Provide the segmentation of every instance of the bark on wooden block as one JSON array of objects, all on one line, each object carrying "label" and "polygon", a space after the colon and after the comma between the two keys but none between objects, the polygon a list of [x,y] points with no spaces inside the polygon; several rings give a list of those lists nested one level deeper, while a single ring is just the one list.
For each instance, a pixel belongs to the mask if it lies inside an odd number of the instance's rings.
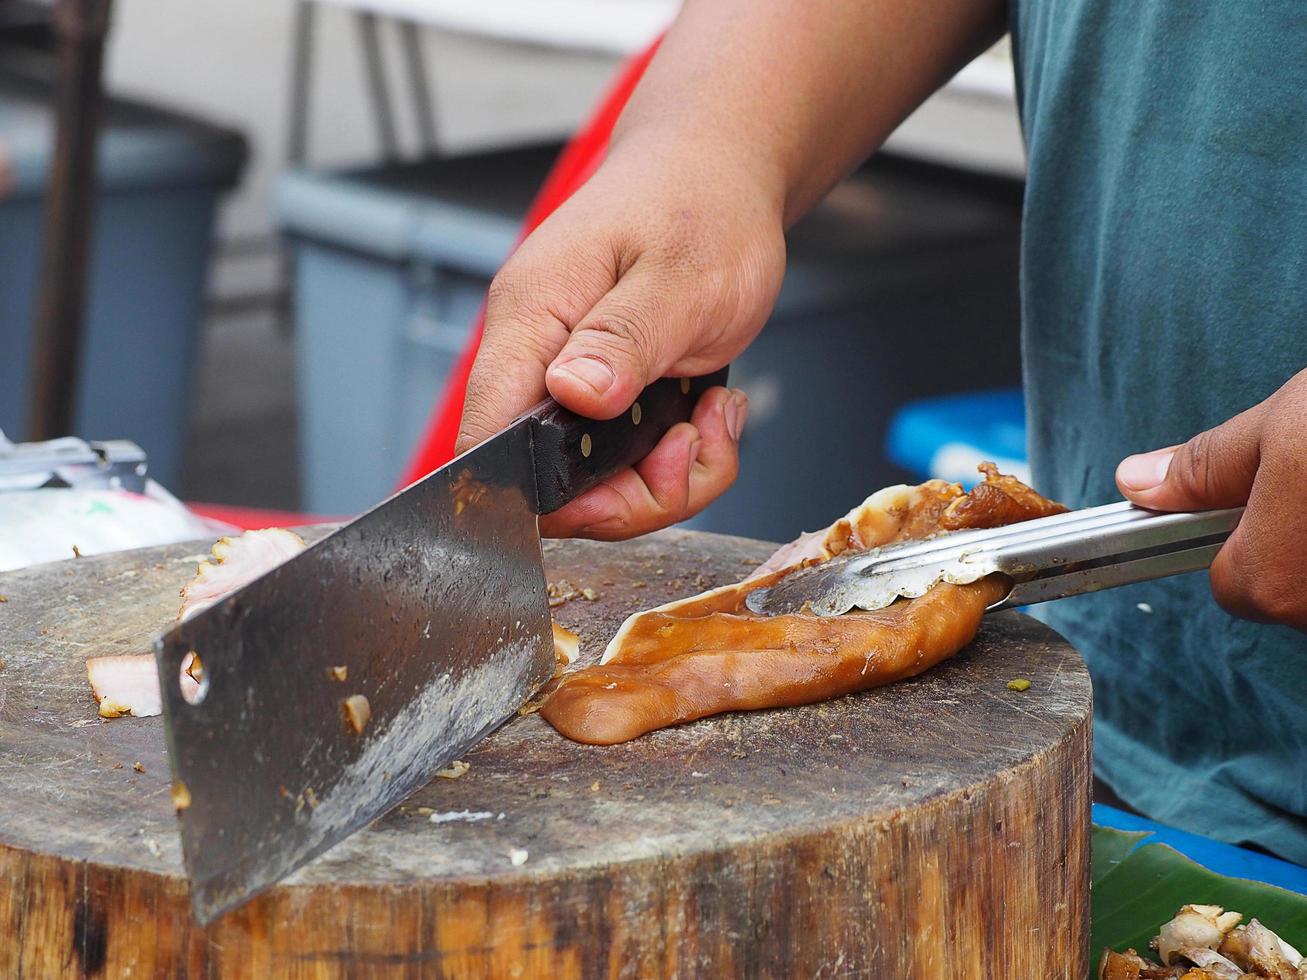
[{"label": "bark on wooden block", "polygon": [[[190,918],[160,718],[99,720],[82,665],[90,655],[142,651],[176,613],[178,593],[208,542],[49,565],[0,577],[0,740],[0,977],[352,976],[529,977],[897,977],[1075,978],[1087,975],[1090,683],[1081,659],[1049,629],[1015,613],[990,616],[973,646],[921,678],[827,704],[709,719],[608,748],[571,744],[533,715],[516,719],[475,750],[461,779],[436,779],[398,808],[249,905],[201,930]],[[549,577],[598,594],[569,600],[553,611],[562,624],[580,632],[583,662],[595,659],[623,616],[636,609],[738,578],[769,551],[759,541],[668,531],[625,545],[566,542],[545,546]],[[1018,676],[1032,681],[1025,692],[1006,688]]]}]

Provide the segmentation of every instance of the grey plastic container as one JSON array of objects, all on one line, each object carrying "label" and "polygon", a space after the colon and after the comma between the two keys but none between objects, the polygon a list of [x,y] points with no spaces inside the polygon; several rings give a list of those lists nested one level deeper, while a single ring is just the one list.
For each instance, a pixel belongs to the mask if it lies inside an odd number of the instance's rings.
[{"label": "grey plastic container", "polygon": [[[789,268],[774,314],[757,342],[732,365],[732,383],[747,389],[752,401],[741,477],[729,494],[689,524],[697,528],[778,539],[829,521],[881,485],[908,476],[885,460],[882,447],[891,415],[900,404],[930,394],[1013,383],[1019,375],[1015,262],[1019,204],[1011,193],[880,162],[849,179],[789,235]],[[313,513],[355,513],[389,495],[420,438],[454,361],[463,349],[490,280],[515,243],[521,219],[553,157],[553,147],[326,175],[293,171],[279,178],[275,211],[296,247],[295,303],[304,506]]]},{"label": "grey plastic container", "polygon": [[274,195],[275,214],[295,249],[294,301],[303,506],[313,514],[355,513],[386,497],[395,487],[432,414],[452,366],[466,345],[490,280],[513,247],[524,213],[559,149],[551,146],[378,168],[329,173],[290,171],[279,176]]},{"label": "grey plastic container", "polygon": [[[130,439],[145,449],[152,477],[173,489],[180,485],[193,374],[216,205],[222,192],[235,185],[246,158],[246,143],[238,134],[139,103],[109,99],[99,149],[99,188],[90,263],[84,341],[73,436]],[[28,381],[43,212],[54,129],[49,84],[37,78],[0,70],[0,274],[0,430],[21,439],[26,427]]]}]

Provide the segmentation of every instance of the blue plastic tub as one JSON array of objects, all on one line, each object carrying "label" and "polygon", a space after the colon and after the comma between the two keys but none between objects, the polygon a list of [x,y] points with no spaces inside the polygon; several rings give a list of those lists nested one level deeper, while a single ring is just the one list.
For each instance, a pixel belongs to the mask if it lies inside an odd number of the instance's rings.
[{"label": "blue plastic tub", "polygon": [[1091,810],[1094,824],[1125,831],[1141,831],[1152,835],[1138,844],[1159,843],[1167,844],[1197,863],[1221,875],[1262,882],[1302,894],[1307,894],[1307,869],[1275,857],[1172,828],[1104,804],[1095,803]]},{"label": "blue plastic tub", "polygon": [[[99,154],[99,189],[87,293],[85,335],[73,435],[91,438],[122,438],[134,441],[146,451],[152,476],[165,486],[178,486],[185,450],[187,419],[216,204],[221,194],[236,183],[247,154],[242,136],[140,104],[111,99],[107,102]],[[19,439],[26,430],[27,391],[45,190],[53,136],[50,86],[38,79],[0,70],[0,159],[5,176],[0,184],[0,429]]]},{"label": "blue plastic tub", "polygon": [[920,479],[937,478],[960,483],[969,488],[978,480],[977,466],[982,461],[993,461],[1004,472],[1029,480],[1026,445],[1025,410],[1021,388],[1012,388],[996,391],[974,392],[912,402],[896,412],[891,421],[886,443],[886,454],[894,462]]}]

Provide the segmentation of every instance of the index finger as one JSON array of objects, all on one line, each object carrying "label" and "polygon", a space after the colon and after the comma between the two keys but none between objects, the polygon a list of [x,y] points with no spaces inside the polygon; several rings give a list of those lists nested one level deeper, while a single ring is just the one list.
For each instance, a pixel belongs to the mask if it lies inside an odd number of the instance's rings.
[{"label": "index finger", "polygon": [[600,251],[584,250],[539,239],[539,233],[528,239],[492,282],[487,298],[483,338],[469,376],[456,450],[461,453],[494,434],[546,396],[545,371],[567,342],[572,327],[613,287],[617,272]]},{"label": "index finger", "polygon": [[466,451],[502,429],[515,418],[545,397],[545,369],[569,336],[566,325],[548,313],[533,314],[515,310],[506,326],[501,319],[498,329],[492,327],[489,312],[483,337],[468,378],[467,388],[456,446],[457,454]]}]

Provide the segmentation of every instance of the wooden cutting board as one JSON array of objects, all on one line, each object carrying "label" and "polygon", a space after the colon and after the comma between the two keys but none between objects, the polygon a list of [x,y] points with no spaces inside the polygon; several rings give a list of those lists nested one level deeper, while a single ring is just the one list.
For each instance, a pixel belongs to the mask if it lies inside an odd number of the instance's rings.
[{"label": "wooden cutting board", "polygon": [[[191,919],[169,791],[169,774],[160,718],[100,720],[82,666],[93,655],[142,651],[177,612],[178,592],[211,542],[64,562],[0,575],[0,817],[0,977],[358,976],[1047,978],[1086,976],[1091,693],[1085,666],[1065,641],[1027,617],[992,615],[970,649],[918,679],[826,704],[708,719],[607,749],[569,743],[536,716],[517,717],[468,756],[470,769],[458,780],[437,778],[399,808],[302,869],[280,887],[202,930]],[[764,543],[704,534],[665,532],[630,544],[552,543],[545,548],[550,576],[599,593],[556,608],[557,620],[581,632],[583,659],[594,660],[625,614],[740,577],[770,550]],[[1024,693],[1005,687],[1018,676],[1032,681]]]}]

